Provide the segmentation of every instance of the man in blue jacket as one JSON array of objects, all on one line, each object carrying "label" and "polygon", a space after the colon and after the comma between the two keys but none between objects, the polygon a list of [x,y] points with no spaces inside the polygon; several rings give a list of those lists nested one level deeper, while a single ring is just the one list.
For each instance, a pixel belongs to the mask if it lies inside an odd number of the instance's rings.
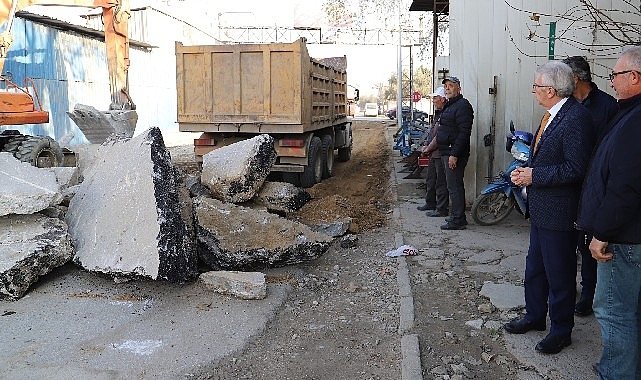
[{"label": "man in blue jacket", "polygon": [[468,100],[464,98],[461,92],[460,79],[451,76],[444,79],[443,81],[447,102],[440,115],[437,142],[444,168],[447,187],[450,197],[450,214],[446,219],[446,223],[439,228],[443,230],[463,230],[467,224],[465,212],[466,203],[465,199],[464,174],[470,153],[470,138],[474,115],[473,109]]},{"label": "man in blue jacket", "polygon": [[[595,135],[596,147],[608,130],[609,122],[619,109],[615,98],[599,89],[592,79],[590,67],[586,59],[581,56],[572,56],[562,60],[573,70],[575,84],[574,97],[589,110],[593,118],[593,131],[587,131]],[[581,230],[577,244],[577,249],[581,257],[581,296],[575,306],[575,316],[587,316],[593,313],[592,307],[597,278],[597,262],[591,255],[588,245],[592,237]]]},{"label": "man in blue jacket", "polygon": [[586,148],[594,145],[592,134],[584,132],[592,128],[592,118],[588,110],[573,97],[574,81],[571,68],[562,62],[549,61],[537,69],[532,89],[538,103],[547,110],[537,131],[527,168],[517,168],[511,174],[511,181],[520,186],[527,186],[528,206],[531,223],[529,248],[527,253],[524,284],[525,290],[526,315],[503,325],[507,333],[522,334],[532,330],[542,331],[546,329],[546,317],[549,313],[551,324],[549,334],[535,346],[536,351],[545,354],[555,354],[571,344],[571,335],[574,325],[574,310],[576,294],[576,247],[578,232],[574,228],[579,202],[581,187],[592,150]]},{"label": "man in blue jacket", "polygon": [[595,152],[583,189],[577,227],[593,235],[589,248],[597,263],[597,283],[593,306],[595,315],[601,327],[602,353],[598,367],[599,379],[618,380],[641,379],[641,161],[639,146],[641,135],[641,47],[633,47],[622,53],[615,65],[610,79],[619,99],[619,111],[611,121],[611,128]]}]

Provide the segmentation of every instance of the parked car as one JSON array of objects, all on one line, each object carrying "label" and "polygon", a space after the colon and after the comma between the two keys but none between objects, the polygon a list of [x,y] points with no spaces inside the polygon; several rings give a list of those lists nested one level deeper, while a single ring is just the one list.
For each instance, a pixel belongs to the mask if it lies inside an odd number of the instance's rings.
[{"label": "parked car", "polygon": [[366,103],[365,105],[364,116],[374,116],[374,117],[378,116],[378,107],[377,103]]},{"label": "parked car", "polygon": [[[414,109],[412,109],[413,117],[414,120],[419,120],[423,121],[428,118],[428,114],[427,113],[420,110]],[[396,108],[389,109],[387,115],[389,119],[395,119],[396,117]],[[402,107],[402,112],[403,118],[404,118],[408,117],[409,113],[409,107],[405,106]]]}]

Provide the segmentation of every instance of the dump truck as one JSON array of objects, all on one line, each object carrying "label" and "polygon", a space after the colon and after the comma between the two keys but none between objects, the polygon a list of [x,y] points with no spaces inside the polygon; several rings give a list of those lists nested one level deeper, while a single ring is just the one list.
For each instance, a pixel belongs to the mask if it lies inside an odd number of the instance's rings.
[{"label": "dump truck", "polygon": [[[130,14],[129,0],[0,0],[0,24],[4,29],[0,36],[0,72],[2,72],[12,41],[12,27],[16,12],[30,5],[53,5],[92,8],[101,8],[104,25],[111,96],[111,103],[107,111],[99,111],[90,106],[78,104],[68,114],[91,143],[103,143],[106,137],[114,133],[131,136],[134,132],[137,119],[136,108],[128,93],[129,44],[128,29],[128,21]],[[17,126],[28,124],[39,124],[49,122],[49,111],[43,110],[33,79],[25,78],[23,86],[18,85],[5,76],[0,75],[0,152],[9,152],[20,160],[38,167],[62,166],[65,162],[65,151],[53,138],[46,136],[32,136],[24,134],[18,129],[7,129],[6,125]]]},{"label": "dump truck", "polygon": [[346,57],[333,57],[320,60],[311,58],[308,53],[305,38],[289,43],[210,45],[185,46],[180,42],[175,42],[177,93],[177,119],[180,132],[200,132],[200,137],[194,140],[194,153],[198,161],[202,163],[202,156],[214,149],[262,134],[273,136],[277,159],[271,170],[281,174],[283,181],[307,188],[332,175],[335,157],[338,162],[350,160],[352,150],[352,123],[348,116]]}]

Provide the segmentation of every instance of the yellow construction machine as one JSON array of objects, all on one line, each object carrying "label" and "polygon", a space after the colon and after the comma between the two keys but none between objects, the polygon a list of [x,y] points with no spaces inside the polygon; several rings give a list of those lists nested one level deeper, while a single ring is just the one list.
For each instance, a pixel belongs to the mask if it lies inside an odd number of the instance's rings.
[{"label": "yellow construction machine", "polygon": [[[99,111],[90,106],[77,104],[69,115],[91,143],[102,143],[105,138],[113,133],[132,136],[137,119],[135,106],[128,93],[129,44],[128,25],[130,14],[129,0],[0,0],[0,26],[4,25],[4,30],[0,35],[0,74],[4,68],[6,57],[13,39],[11,31],[16,12],[32,5],[70,6],[92,8],[102,8],[111,97],[111,103],[108,111]],[[33,79],[27,78],[21,87],[4,76],[0,76],[0,86],[4,85],[0,92],[0,151],[9,152],[22,161],[41,167],[61,166],[63,162],[63,152],[59,144],[49,136],[31,136],[23,134],[18,129],[5,129],[7,125],[39,124],[49,122],[49,113],[42,108]]]}]

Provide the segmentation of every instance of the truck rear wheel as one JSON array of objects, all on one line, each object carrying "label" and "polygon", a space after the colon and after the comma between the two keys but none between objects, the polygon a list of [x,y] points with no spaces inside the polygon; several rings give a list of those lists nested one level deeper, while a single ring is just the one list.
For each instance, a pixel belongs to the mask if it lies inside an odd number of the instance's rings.
[{"label": "truck rear wheel", "polygon": [[28,136],[17,148],[14,152],[14,156],[21,161],[30,163],[31,165],[42,168],[47,167],[54,167],[61,166],[64,161],[64,155],[62,149],[56,141],[49,137],[42,137]]},{"label": "truck rear wheel", "polygon": [[301,187],[306,188],[312,187],[315,184],[321,182],[322,178],[322,164],[321,153],[322,143],[320,137],[314,136],[311,141],[308,152],[308,164],[300,175],[301,183]]},{"label": "truck rear wheel", "polygon": [[351,144],[347,147],[343,148],[339,148],[338,151],[337,160],[340,162],[346,162],[350,160],[352,151],[352,144]]},{"label": "truck rear wheel", "polygon": [[322,173],[322,178],[325,179],[330,177],[333,175],[334,153],[334,143],[332,135],[323,135],[321,138],[321,151]]}]

